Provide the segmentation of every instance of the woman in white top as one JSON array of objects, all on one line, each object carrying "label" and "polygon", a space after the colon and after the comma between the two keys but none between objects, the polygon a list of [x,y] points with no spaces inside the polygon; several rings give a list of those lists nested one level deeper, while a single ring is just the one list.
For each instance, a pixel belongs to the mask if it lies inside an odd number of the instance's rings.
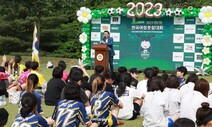
[{"label": "woman in white top", "polygon": [[147,83],[148,79],[151,79],[154,75],[154,70],[151,68],[146,68],[144,71],[144,80],[140,81],[137,85],[137,90],[144,94],[147,92]]},{"label": "woman in white top", "polygon": [[180,117],[185,117],[190,119],[194,121],[196,121],[196,112],[199,107],[201,107],[201,103],[204,102],[209,102],[208,98],[206,97],[208,97],[209,85],[208,81],[202,78],[200,79],[198,79],[195,84],[194,91],[188,93],[184,96],[183,96],[180,109]]},{"label": "woman in white top", "polygon": [[146,127],[171,127],[175,120],[178,118],[177,115],[175,115],[171,118],[166,118],[164,114],[168,109],[168,101],[166,96],[163,92],[165,88],[166,87],[164,82],[161,77],[157,76],[148,81],[147,90],[148,91],[145,96],[141,110],[143,112],[144,116],[143,126]]},{"label": "woman in white top", "polygon": [[167,117],[172,117],[174,114],[179,113],[181,100],[181,95],[179,89],[178,91],[178,86],[179,88],[180,84],[176,75],[170,75],[166,82],[166,87],[164,93],[165,93],[168,100],[168,110],[167,114],[164,115]]},{"label": "woman in white top", "polygon": [[136,119],[139,114],[140,108],[142,104],[142,95],[139,91],[135,89],[130,87],[130,84],[132,80],[132,76],[128,73],[122,73],[120,77],[120,81],[121,81],[118,86],[116,90],[115,89],[115,93],[118,98],[123,104],[123,108],[119,110],[118,118],[122,119],[131,120]]},{"label": "woman in white top", "polygon": [[198,127],[211,127],[212,125],[212,108],[209,107],[209,103],[205,102],[204,102],[200,105],[203,107],[198,108],[197,112],[196,113],[196,123]]},{"label": "woman in white top", "polygon": [[190,74],[187,79],[184,86],[183,84],[180,88],[180,89],[182,96],[186,95],[186,93],[192,92],[194,89],[195,83],[198,79],[198,76],[195,74]]}]

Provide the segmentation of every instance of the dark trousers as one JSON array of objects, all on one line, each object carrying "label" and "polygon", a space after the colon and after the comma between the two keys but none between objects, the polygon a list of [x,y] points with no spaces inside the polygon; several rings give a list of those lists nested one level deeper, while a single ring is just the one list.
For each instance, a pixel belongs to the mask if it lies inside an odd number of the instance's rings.
[{"label": "dark trousers", "polygon": [[113,56],[110,55],[109,58],[110,70],[112,73],[114,71],[113,62]]}]

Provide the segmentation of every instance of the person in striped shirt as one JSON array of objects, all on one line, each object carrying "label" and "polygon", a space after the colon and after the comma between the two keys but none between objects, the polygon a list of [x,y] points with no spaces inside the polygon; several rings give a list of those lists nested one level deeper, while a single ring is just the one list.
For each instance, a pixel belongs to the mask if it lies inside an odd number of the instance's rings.
[{"label": "person in striped shirt", "polygon": [[84,125],[94,127],[98,125],[96,123],[92,123],[86,115],[86,112],[84,104],[81,102],[80,101],[80,87],[76,82],[72,81],[73,82],[70,82],[65,86],[64,91],[65,99],[58,102],[58,103],[56,106],[52,116],[52,119],[55,120],[55,127],[72,127],[79,126],[80,122]]},{"label": "person in striped shirt", "polygon": [[47,127],[49,126],[45,118],[41,116],[38,114],[37,113],[36,109],[37,105],[37,101],[36,96],[32,93],[25,93],[22,98],[21,101],[21,105],[22,107],[20,111],[20,114],[17,115],[13,124],[12,123],[12,127],[24,127],[22,126],[27,127]]},{"label": "person in striped shirt", "polygon": [[103,76],[99,75],[93,81],[92,88],[93,96],[91,99],[91,120],[96,123],[100,126],[102,127],[109,126],[117,126],[118,124],[117,118],[118,114],[119,108],[123,108],[123,105],[113,93],[109,92],[108,92],[104,90],[106,85],[105,80]]}]

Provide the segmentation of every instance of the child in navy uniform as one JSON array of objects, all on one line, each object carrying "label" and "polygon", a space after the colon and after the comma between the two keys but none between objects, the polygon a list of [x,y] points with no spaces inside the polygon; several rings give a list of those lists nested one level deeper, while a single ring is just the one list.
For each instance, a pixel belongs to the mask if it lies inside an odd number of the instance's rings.
[{"label": "child in navy uniform", "polygon": [[109,127],[118,125],[117,117],[119,108],[123,108],[123,104],[119,102],[119,101],[115,95],[113,93],[105,91],[104,89],[106,84],[105,81],[104,77],[100,75],[95,78],[92,85],[92,91],[94,95],[93,96],[91,99],[91,108],[92,106],[91,114],[91,118],[92,122],[96,122],[100,127],[110,126]]},{"label": "child in navy uniform", "polygon": [[21,105],[22,107],[20,111],[20,114],[17,115],[13,124],[12,123],[12,127],[18,127],[20,126],[23,127],[21,126],[30,127],[28,126],[32,127],[36,127],[40,126],[45,127],[49,127],[49,126],[46,120],[42,116],[38,115],[36,110],[37,104],[37,100],[35,95],[31,93],[25,93],[22,98],[21,101]]},{"label": "child in navy uniform", "polygon": [[65,86],[64,90],[65,100],[63,100],[59,101],[56,107],[52,117],[55,121],[55,126],[58,127],[70,127],[79,126],[80,121],[83,125],[91,126],[95,126],[96,124],[94,123],[93,125],[92,123],[86,116],[86,111],[83,103],[79,101],[80,99],[80,87],[77,83],[72,81],[67,85]]}]

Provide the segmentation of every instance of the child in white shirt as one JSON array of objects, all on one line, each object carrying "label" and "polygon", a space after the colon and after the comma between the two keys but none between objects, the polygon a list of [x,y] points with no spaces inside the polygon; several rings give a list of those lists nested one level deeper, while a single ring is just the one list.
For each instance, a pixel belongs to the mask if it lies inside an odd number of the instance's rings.
[{"label": "child in white shirt", "polygon": [[208,98],[206,97],[208,97],[209,85],[208,81],[202,78],[200,79],[198,79],[195,84],[194,91],[187,93],[182,99],[180,110],[180,117],[185,117],[190,119],[194,121],[196,121],[196,112],[199,107],[201,107],[201,103],[204,102],[209,102]]},{"label": "child in white shirt", "polygon": [[168,111],[166,115],[166,116],[171,117],[177,113],[179,113],[181,100],[181,95],[179,89],[178,91],[178,86],[179,88],[180,84],[176,75],[170,75],[166,82],[166,87],[164,92],[166,96],[168,99]]},{"label": "child in white shirt", "polygon": [[148,79],[151,79],[154,75],[154,70],[151,68],[146,68],[144,71],[144,80],[140,81],[137,85],[137,90],[144,94],[147,92],[147,83]]},{"label": "child in white shirt", "polygon": [[172,127],[172,125],[177,118],[178,120],[178,115],[175,115],[171,118],[166,118],[164,114],[168,109],[168,101],[166,96],[163,92],[166,86],[161,77],[157,76],[155,77],[153,77],[149,82],[148,80],[147,91],[148,91],[145,96],[141,110],[143,112],[144,116],[143,126],[146,127]]}]

